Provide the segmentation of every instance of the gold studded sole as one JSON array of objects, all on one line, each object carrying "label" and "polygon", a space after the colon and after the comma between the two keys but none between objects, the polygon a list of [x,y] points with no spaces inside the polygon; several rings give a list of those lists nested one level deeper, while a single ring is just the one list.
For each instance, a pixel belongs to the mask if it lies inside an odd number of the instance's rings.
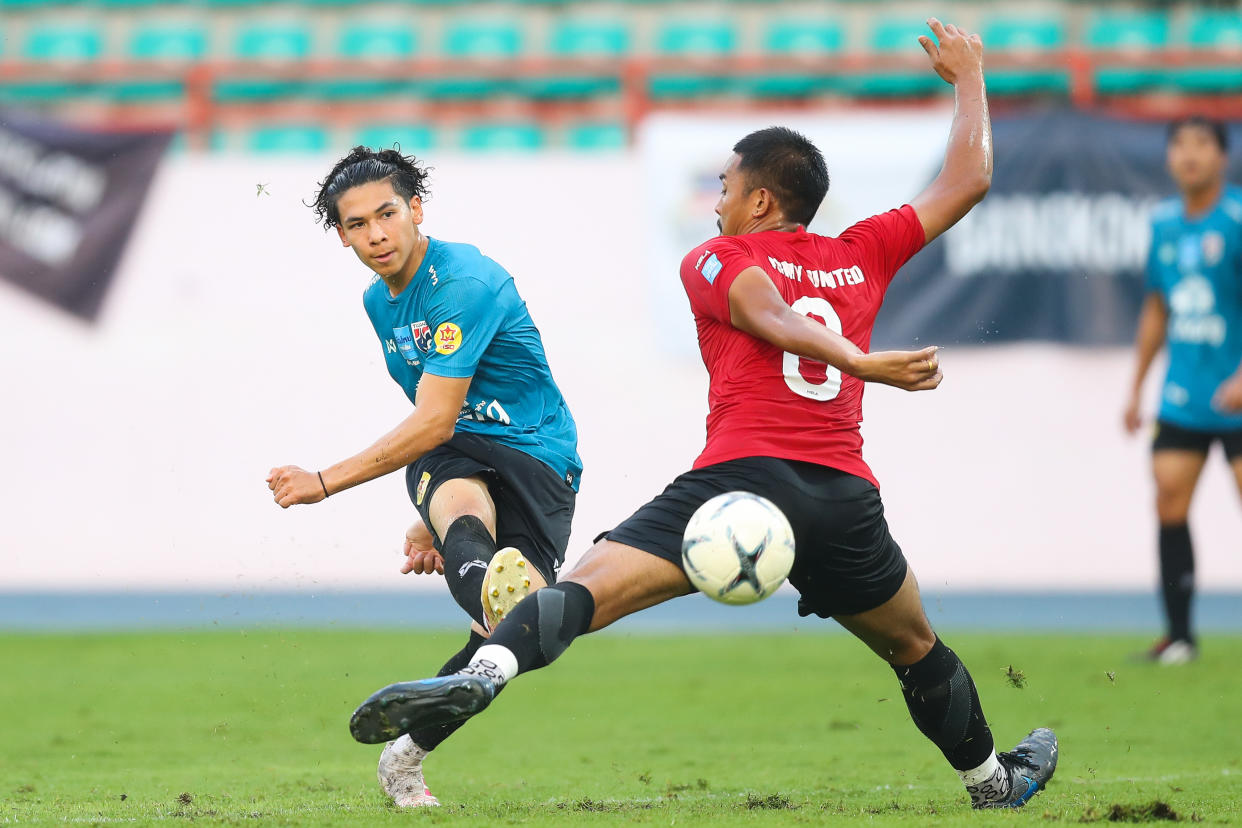
[{"label": "gold studded sole", "polygon": [[507,547],[497,551],[488,565],[481,589],[481,601],[488,628],[492,629],[524,598],[531,592],[531,573],[533,568],[516,548]]}]

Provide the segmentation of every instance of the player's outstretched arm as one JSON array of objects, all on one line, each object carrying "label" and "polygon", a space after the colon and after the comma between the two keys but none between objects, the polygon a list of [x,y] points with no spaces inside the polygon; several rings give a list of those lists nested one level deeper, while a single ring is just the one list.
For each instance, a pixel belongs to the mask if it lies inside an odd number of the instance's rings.
[{"label": "player's outstretched arm", "polygon": [[1135,343],[1136,363],[1129,394],[1123,416],[1123,424],[1126,431],[1131,434],[1137,432],[1142,422],[1140,410],[1141,392],[1145,377],[1156,355],[1164,343],[1166,335],[1167,309],[1161,296],[1155,292],[1151,292],[1147,296],[1141,309]]},{"label": "player's outstretched arm", "polygon": [[276,501],[282,508],[297,504],[318,502],[328,496],[400,469],[451,438],[472,378],[448,378],[425,374],[419,383],[414,412],[391,431],[361,453],[316,473],[306,471],[296,466],[273,468],[266,479]]},{"label": "player's outstretched arm", "polygon": [[918,39],[940,77],[955,87],[955,109],[943,166],[936,178],[911,203],[924,228],[927,243],[950,228],[986,195],[991,183],[993,160],[991,127],[983,75],[983,46],[978,34],[968,34],[952,24],[943,24],[935,18],[929,18],[928,24],[937,40],[922,36]]},{"label": "player's outstretched arm", "polygon": [[825,363],[865,381],[886,384],[912,391],[935,389],[942,379],[934,346],[915,352],[891,351],[866,354],[847,338],[792,310],[760,267],[752,266],[741,272],[729,287],[730,320],[733,326],[782,350]]}]

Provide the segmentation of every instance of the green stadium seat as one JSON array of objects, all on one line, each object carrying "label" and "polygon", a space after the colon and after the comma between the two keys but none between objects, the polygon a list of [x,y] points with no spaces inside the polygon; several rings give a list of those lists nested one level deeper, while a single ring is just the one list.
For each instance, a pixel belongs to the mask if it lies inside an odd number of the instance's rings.
[{"label": "green stadium seat", "polygon": [[1214,49],[1235,52],[1242,51],[1242,14],[1238,11],[1203,10],[1192,13],[1187,30],[1187,45],[1196,49]]},{"label": "green stadium seat", "polygon": [[257,128],[248,135],[246,145],[249,150],[261,153],[304,153],[325,151],[329,145],[326,131],[319,125],[282,125]]},{"label": "green stadium seat", "polygon": [[[1089,49],[1140,53],[1165,47],[1169,42],[1168,17],[1160,12],[1133,13],[1113,12],[1100,12],[1093,16],[1087,26],[1084,42]],[[1152,62],[1146,61],[1140,64],[1120,66],[1105,66],[1097,69],[1095,75],[1096,90],[1103,94],[1127,94],[1146,90],[1170,82],[1169,73]]]},{"label": "green stadium seat", "polygon": [[128,56],[134,59],[141,60],[190,61],[201,59],[207,52],[207,31],[197,27],[173,26],[162,24],[150,24],[138,28],[131,35],[128,46]]},{"label": "green stadium seat", "polygon": [[924,20],[904,19],[893,20],[880,18],[873,29],[869,39],[869,48],[873,51],[884,53],[905,53],[913,55],[924,53],[918,41],[920,35],[932,35]]},{"label": "green stadium seat", "polygon": [[406,154],[422,152],[432,149],[437,145],[437,135],[432,127],[420,125],[400,124],[372,124],[363,127],[354,138],[357,143],[374,148],[385,149],[399,146],[401,151]]},{"label": "green stadium seat", "polygon": [[549,53],[561,57],[616,57],[629,52],[632,35],[627,24],[623,21],[570,19],[558,22],[553,28],[549,42]]},{"label": "green stadium seat", "polygon": [[395,96],[408,96],[414,91],[415,85],[408,80],[400,78],[368,77],[336,77],[328,79],[308,82],[303,85],[302,90],[308,96],[319,99],[352,101],[389,99]]},{"label": "green stadium seat", "polygon": [[[839,78],[839,88],[849,94],[873,97],[888,97],[921,96],[941,91],[940,87],[947,87],[930,68],[925,69],[920,66],[919,70],[881,72],[869,75],[861,74]],[[871,33],[868,43],[871,51],[891,55],[922,56],[923,51],[917,39],[921,35],[931,35],[923,19],[886,19],[880,18]]]},{"label": "green stadium seat", "polygon": [[732,21],[699,21],[675,20],[663,24],[656,34],[656,51],[661,54],[681,56],[696,55],[724,55],[732,53],[737,47],[737,31]]},{"label": "green stadium seat", "polygon": [[649,93],[652,98],[662,100],[679,100],[727,93],[733,90],[735,85],[734,79],[729,77],[708,75],[667,74],[653,76],[649,83]]},{"label": "green stadium seat", "polygon": [[342,32],[337,45],[339,56],[352,59],[384,59],[388,60],[408,58],[415,55],[417,41],[412,27],[377,23],[348,25]]},{"label": "green stadium seat", "polygon": [[513,90],[524,97],[539,99],[555,99],[559,100],[596,98],[620,94],[621,90],[621,80],[615,76],[565,75],[517,78],[513,83]]},{"label": "green stadium seat", "polygon": [[981,27],[980,33],[986,49],[990,51],[1029,52],[1051,51],[1063,48],[1067,42],[1065,21],[1056,18],[1034,17],[1006,17],[987,18]]},{"label": "green stadium seat", "polygon": [[837,86],[835,78],[827,75],[808,73],[782,73],[778,74],[753,76],[737,79],[735,86],[738,90],[755,97],[770,98],[800,99],[821,95],[834,90]]},{"label": "green stadium seat", "polygon": [[566,131],[565,142],[568,147],[574,150],[592,151],[621,149],[627,146],[627,131],[624,125],[619,123],[582,123],[570,126]]},{"label": "green stadium seat", "polygon": [[247,60],[298,60],[306,58],[310,54],[311,36],[309,28],[304,24],[288,22],[249,23],[238,31],[234,46],[234,53],[236,57]]},{"label": "green stadium seat", "polygon": [[762,47],[765,52],[784,55],[822,55],[840,52],[844,44],[844,34],[839,24],[834,21],[796,18],[776,20],[770,23],[763,34]]},{"label": "green stadium seat", "polygon": [[221,103],[248,103],[280,100],[300,95],[304,87],[302,83],[297,81],[250,78],[232,79],[226,78],[216,81],[213,86],[212,95],[214,100]]},{"label": "green stadium seat", "polygon": [[441,76],[414,80],[412,84],[415,93],[428,98],[439,100],[483,100],[503,94],[510,86],[506,79],[486,77],[453,77]]},{"label": "green stadium seat", "polygon": [[534,124],[476,124],[464,128],[461,138],[461,144],[464,149],[475,151],[533,151],[541,148],[545,142],[545,136],[540,127]]},{"label": "green stadium seat", "polygon": [[[1003,52],[1019,56],[1026,54],[1033,55],[1062,49],[1067,45],[1066,24],[1060,18],[1002,16],[989,18],[982,24],[980,33],[986,50],[992,53]],[[989,69],[988,74],[988,90],[999,95],[1068,94],[1071,82],[1068,70],[1057,68],[1030,68],[1006,67]]]},{"label": "green stadium seat", "polygon": [[102,52],[103,40],[101,31],[96,27],[85,24],[67,24],[61,25],[45,23],[34,26],[28,33],[24,44],[23,55],[27,59],[41,61],[90,61],[99,58]]},{"label": "green stadium seat", "polygon": [[523,47],[523,33],[517,24],[511,21],[459,20],[450,24],[444,34],[441,48],[447,56],[459,58],[510,58],[516,56]]},{"label": "green stadium seat", "polygon": [[1158,12],[1132,13],[1123,12],[1098,12],[1088,22],[1084,43],[1089,48],[1099,50],[1135,50],[1142,51],[1161,48],[1167,45],[1169,38],[1168,18],[1165,14]]}]

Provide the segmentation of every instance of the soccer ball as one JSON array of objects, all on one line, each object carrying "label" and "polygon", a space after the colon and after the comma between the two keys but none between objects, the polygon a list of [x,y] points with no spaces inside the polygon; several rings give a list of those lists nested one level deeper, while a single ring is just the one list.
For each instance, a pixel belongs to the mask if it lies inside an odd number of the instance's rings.
[{"label": "soccer ball", "polygon": [[690,519],[683,538],[682,559],[687,576],[694,586],[710,598],[728,604],[750,604],[765,598],[777,589],[789,574],[794,561],[794,539],[791,527],[783,513],[767,499],[748,492],[735,491],[716,496],[702,505]]}]

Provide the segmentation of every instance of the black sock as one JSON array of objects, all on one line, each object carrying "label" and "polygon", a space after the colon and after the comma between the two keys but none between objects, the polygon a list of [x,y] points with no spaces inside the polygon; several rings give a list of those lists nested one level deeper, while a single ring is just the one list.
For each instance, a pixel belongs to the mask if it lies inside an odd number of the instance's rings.
[{"label": "black sock", "polygon": [[476,516],[466,515],[456,519],[445,533],[442,544],[441,553],[444,560],[444,575],[451,594],[456,602],[481,626],[485,626],[480,593],[487,566],[497,549],[496,543],[483,521]]},{"label": "black sock", "polygon": [[1192,641],[1190,614],[1194,588],[1194,560],[1192,543],[1188,525],[1184,523],[1176,525],[1162,525],[1159,531],[1159,547],[1162,591],[1168,623],[1168,635],[1170,639]]},{"label": "black sock", "polygon": [[586,588],[574,582],[562,582],[538,590],[515,606],[497,627],[487,643],[507,647],[516,657],[519,673],[546,666],[556,659],[574,639],[588,631],[595,609],[594,598]]},{"label": "black sock", "polygon": [[[410,732],[409,735],[416,745],[427,751],[431,751],[446,739],[468,720],[463,720]],[[488,640],[472,629],[467,644],[446,662],[436,676],[445,676],[456,672],[468,664],[480,646]]]},{"label": "black sock", "polygon": [[960,771],[973,769],[982,764],[994,750],[993,738],[981,708],[975,685],[964,665],[954,652],[938,639],[927,655],[911,666],[892,666],[900,681],[909,711],[916,725],[943,753],[953,767]]}]

